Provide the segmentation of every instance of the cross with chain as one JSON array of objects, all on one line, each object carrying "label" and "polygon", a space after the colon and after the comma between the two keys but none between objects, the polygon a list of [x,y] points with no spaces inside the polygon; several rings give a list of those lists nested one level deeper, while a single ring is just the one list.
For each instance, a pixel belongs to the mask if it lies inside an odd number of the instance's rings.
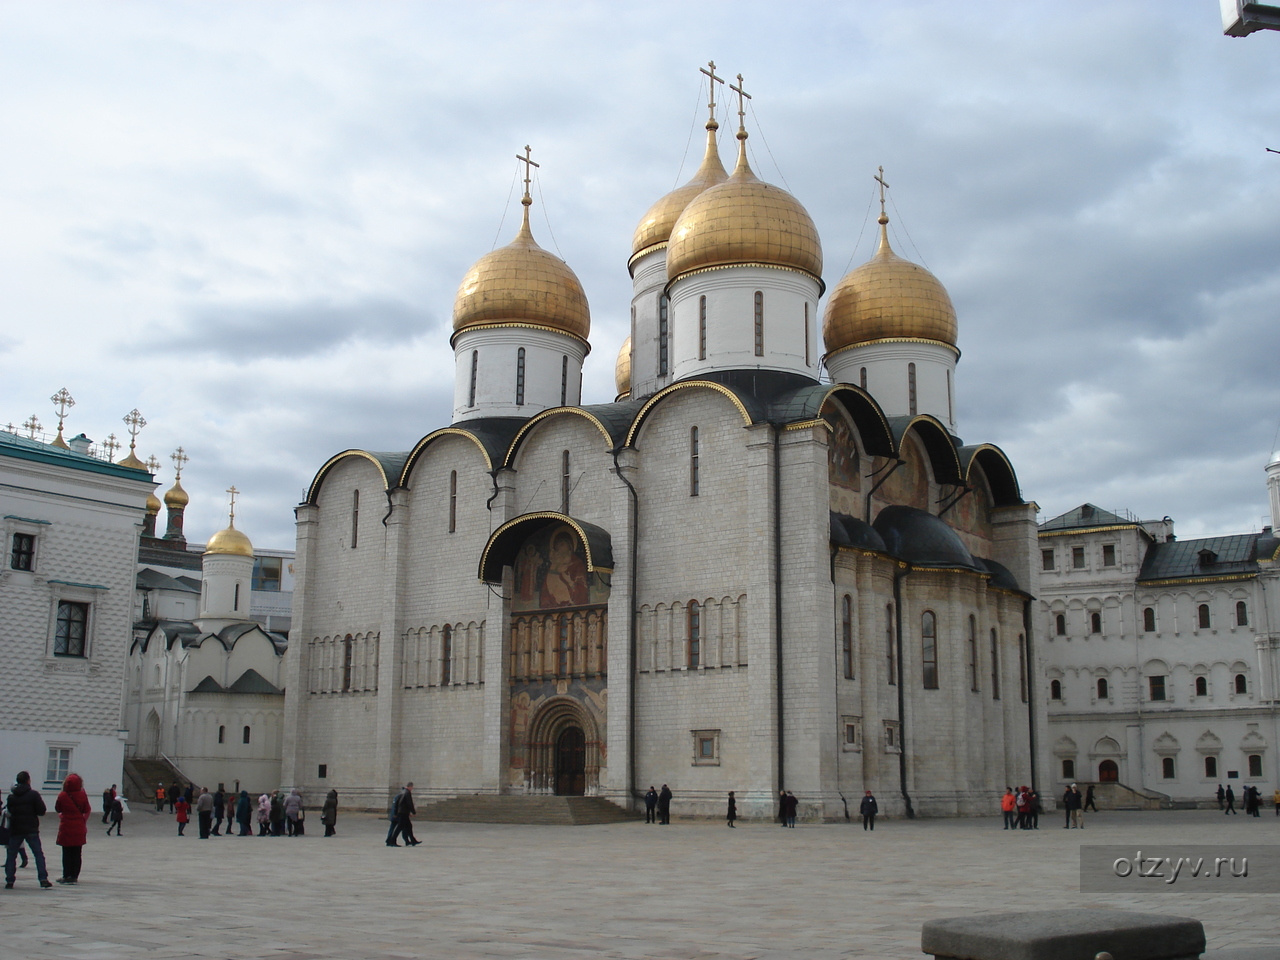
[{"label": "cross with chain", "polygon": [[739,107],[738,111],[739,119],[740,132],[745,130],[745,125],[744,121],[745,113],[745,100],[752,99],[751,95],[746,93],[744,89],[743,76],[737,73],[736,77],[738,84],[736,85],[730,84],[730,89],[738,94],[739,100]]},{"label": "cross with chain", "polygon": [[103,449],[106,450],[108,462],[113,461],[115,452],[122,446],[114,433],[110,433],[102,444]]},{"label": "cross with chain", "polygon": [[31,439],[35,439],[37,432],[40,431],[42,426],[35,413],[33,413],[28,420],[23,423],[22,427],[27,430]]},{"label": "cross with chain", "polygon": [[527,144],[524,149],[524,155],[515,155],[518,160],[526,165],[526,170],[524,178],[524,195],[521,202],[527,206],[532,203],[530,191],[531,175],[532,168],[541,166],[536,162],[532,161],[530,157],[531,153],[531,147]]},{"label": "cross with chain", "polygon": [[175,482],[180,480],[183,469],[190,459],[186,454],[183,447],[181,445],[169,456],[175,465]]},{"label": "cross with chain", "polygon": [[58,410],[58,419],[59,419],[57,431],[58,437],[62,436],[63,423],[65,419],[67,410],[75,405],[75,402],[68,390],[64,387],[62,388],[50,398],[52,402]]},{"label": "cross with chain", "polygon": [[235,506],[235,500],[240,491],[233,485],[225,491],[230,495],[230,517],[231,525],[234,526]]},{"label": "cross with chain", "polygon": [[715,75],[715,64],[713,60],[708,62],[708,69],[700,68],[700,72],[710,78],[709,87],[709,122],[714,124],[716,103],[715,94],[715,83],[719,83],[724,84],[724,79]]},{"label": "cross with chain", "polygon": [[886,195],[885,191],[889,186],[883,177],[884,170],[883,166],[879,166],[878,173],[874,178],[879,183],[879,198],[881,209],[881,223],[887,222],[887,217],[885,207]]}]

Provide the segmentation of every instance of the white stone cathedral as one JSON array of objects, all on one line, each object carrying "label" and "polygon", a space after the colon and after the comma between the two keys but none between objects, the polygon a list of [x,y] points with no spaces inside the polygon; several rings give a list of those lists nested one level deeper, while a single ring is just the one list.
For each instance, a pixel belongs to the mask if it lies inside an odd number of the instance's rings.
[{"label": "white stone cathedral", "polygon": [[752,173],[739,109],[738,159],[731,175],[721,166],[713,104],[704,161],[692,180],[655,203],[639,222],[628,266],[634,289],[631,336],[618,359],[618,400],[581,406],[580,373],[591,335],[588,300],[572,269],[533,240],[526,180],[523,222],[513,242],[482,257],[463,278],[452,313],[456,374],[454,423],[430,432],[404,453],[345,450],[322,465],[297,513],[296,587],[287,683],[282,781],[316,796],[335,786],[346,803],[377,805],[408,779],[427,800],[467,794],[591,794],[633,809],[649,785],[670,784],[676,813],[718,814],[730,789],[746,816],[773,816],[780,789],[795,793],[803,816],[837,818],[869,788],[887,814],[988,814],[1006,785],[1047,780],[1043,704],[1035,703],[1031,602],[1038,570],[1036,507],[1022,498],[1012,465],[996,446],[964,443],[955,434],[956,315],[944,287],[926,270],[892,252],[882,212],[879,251],[835,286],[819,326],[823,255],[813,220],[796,198]]}]

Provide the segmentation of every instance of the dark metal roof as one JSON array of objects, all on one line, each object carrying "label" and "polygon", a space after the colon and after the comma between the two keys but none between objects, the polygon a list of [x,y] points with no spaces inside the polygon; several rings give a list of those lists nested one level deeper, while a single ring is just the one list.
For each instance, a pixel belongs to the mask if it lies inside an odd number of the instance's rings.
[{"label": "dark metal roof", "polygon": [[938,517],[917,508],[900,505],[891,505],[882,509],[875,519],[873,526],[883,539],[889,553],[918,566],[958,566],[985,571],[984,567],[974,560],[956,531]]},{"label": "dark metal roof", "polygon": [[219,684],[212,676],[205,676],[196,686],[192,688],[191,693],[225,693],[226,689]]},{"label": "dark metal roof", "polygon": [[1223,576],[1235,574],[1256,574],[1259,569],[1259,547],[1272,539],[1254,533],[1158,543],[1149,546],[1138,581]]},{"label": "dark metal roof", "polygon": [[139,563],[184,569],[197,570],[201,569],[202,560],[200,555],[183,549],[173,549],[148,546],[144,540],[143,544],[139,547],[138,558]]},{"label": "dark metal roof", "polygon": [[283,691],[272,684],[252,669],[248,669],[234,682],[227,688],[227,692],[234,694],[275,695],[282,695]]},{"label": "dark metal roof", "polygon": [[1121,525],[1136,525],[1137,521],[1132,518],[1120,516],[1090,503],[1086,503],[1039,525],[1038,530],[1043,531],[1077,529],[1086,529],[1091,527]]},{"label": "dark metal roof", "polygon": [[185,593],[200,593],[199,586],[192,587],[175,578],[148,568],[138,571],[136,579],[136,586],[140,589],[162,589]]},{"label": "dark metal roof", "polygon": [[998,562],[989,558],[976,558],[981,565],[986,568],[991,575],[991,586],[1024,593],[1026,592],[1018,583],[1016,578],[1010,570]]},{"label": "dark metal roof", "polygon": [[831,532],[831,540],[838,545],[881,552],[888,552],[884,539],[876,529],[862,520],[851,516],[832,512],[830,516]]},{"label": "dark metal roof", "polygon": [[525,418],[492,417],[461,421],[450,425],[452,428],[464,431],[476,438],[485,450],[492,464],[497,465],[502,464],[511,443],[519,429],[526,422]]},{"label": "dark metal roof", "polygon": [[490,537],[482,552],[478,575],[483,582],[501,583],[504,568],[513,563],[519,549],[528,537],[546,526],[563,523],[575,528],[584,542],[588,569],[593,572],[611,573],[614,565],[610,534],[599,526],[555,512],[539,511],[518,517],[501,525]]}]

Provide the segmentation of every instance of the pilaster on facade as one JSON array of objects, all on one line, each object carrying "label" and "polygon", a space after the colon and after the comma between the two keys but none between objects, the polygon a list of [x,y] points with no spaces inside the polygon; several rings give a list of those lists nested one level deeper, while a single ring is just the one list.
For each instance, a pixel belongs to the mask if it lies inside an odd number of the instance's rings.
[{"label": "pilaster on facade", "polygon": [[740,520],[753,534],[752,540],[761,547],[741,560],[746,569],[749,634],[748,639],[748,684],[751,718],[749,724],[750,753],[748,784],[740,805],[744,816],[772,816],[776,810],[776,796],[780,788],[778,764],[778,680],[775,618],[774,457],[775,428],[768,424],[756,424],[747,428],[745,477],[748,491]]},{"label": "pilaster on facade", "polygon": [[619,452],[613,472],[614,482],[610,491],[611,515],[611,543],[614,563],[609,597],[608,634],[607,768],[600,772],[600,793],[627,809],[633,809],[641,792],[640,785],[633,782],[632,757],[633,746],[634,686],[637,658],[634,611],[635,607],[633,565],[637,556],[634,539],[638,525],[637,502],[632,493],[638,477],[638,455],[633,447]]},{"label": "pilaster on facade", "polygon": [[[509,630],[513,576],[510,570],[505,573],[500,594],[489,588],[487,597],[488,609],[484,642],[483,732],[481,744],[483,789],[502,794],[509,788],[508,779],[510,748],[508,732],[510,713],[510,663]],[[498,469],[493,476],[494,486],[490,503],[490,533],[517,515],[516,472],[509,469]]]},{"label": "pilaster on facade", "polygon": [[393,746],[400,738],[402,705],[404,696],[401,676],[403,660],[405,626],[402,611],[404,595],[405,548],[408,537],[410,513],[410,492],[404,488],[396,488],[388,493],[389,510],[383,521],[385,532],[382,574],[379,581],[383,589],[378,639],[378,688],[376,702],[376,731],[374,767],[378,781],[392,791],[401,781],[400,754]]},{"label": "pilaster on facade", "polygon": [[291,786],[303,782],[303,749],[300,739],[306,729],[308,704],[307,687],[303,679],[310,674],[310,646],[306,638],[313,633],[308,598],[313,595],[314,585],[313,555],[319,532],[319,506],[303,503],[295,508],[296,534],[296,552],[294,562],[295,588],[289,637],[290,654],[286,659],[286,665],[285,698],[283,730],[281,775],[283,783]]}]

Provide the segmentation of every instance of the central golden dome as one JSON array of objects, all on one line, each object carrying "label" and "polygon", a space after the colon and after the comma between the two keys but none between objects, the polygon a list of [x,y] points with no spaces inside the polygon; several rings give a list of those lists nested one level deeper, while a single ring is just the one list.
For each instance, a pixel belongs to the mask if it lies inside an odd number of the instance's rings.
[{"label": "central golden dome", "polygon": [[590,332],[590,315],[587,300],[580,281],[564,261],[540,247],[533,238],[529,226],[529,199],[526,194],[523,221],[516,237],[511,243],[487,254],[475,263],[462,280],[455,301],[453,316],[454,337],[465,329],[481,326],[530,326],[550,328],[586,341]]},{"label": "central golden dome", "polygon": [[706,150],[701,165],[689,181],[658,200],[643,217],[636,229],[633,238],[631,263],[642,255],[668,242],[674,227],[684,210],[692,200],[708,188],[725,181],[728,177],[720,158],[716,138],[717,122],[713,119],[706,124],[707,134]]},{"label": "central golden dome", "polygon": [[631,389],[632,343],[632,338],[628,337],[624,342],[617,357],[615,368],[615,381],[618,399],[625,399],[629,397]]},{"label": "central golden dome", "polygon": [[873,258],[847,274],[836,286],[827,304],[823,322],[824,342],[828,355],[857,344],[886,339],[932,340],[955,348],[957,340],[957,320],[954,307],[945,288],[930,271],[895,254],[889,245],[886,226],[889,219],[882,214],[880,244]]},{"label": "central golden dome", "polygon": [[228,527],[214,534],[207,543],[204,554],[234,555],[249,557],[254,557],[252,544],[247,536],[235,528],[233,519]]},{"label": "central golden dome", "polygon": [[669,280],[702,268],[750,264],[760,264],[790,268],[808,274],[821,283],[822,251],[816,227],[804,207],[787,191],[758,179],[748,165],[745,149],[745,131],[739,131],[739,157],[733,174],[724,182],[704,190],[687,205],[673,229],[667,253],[667,269]]}]

